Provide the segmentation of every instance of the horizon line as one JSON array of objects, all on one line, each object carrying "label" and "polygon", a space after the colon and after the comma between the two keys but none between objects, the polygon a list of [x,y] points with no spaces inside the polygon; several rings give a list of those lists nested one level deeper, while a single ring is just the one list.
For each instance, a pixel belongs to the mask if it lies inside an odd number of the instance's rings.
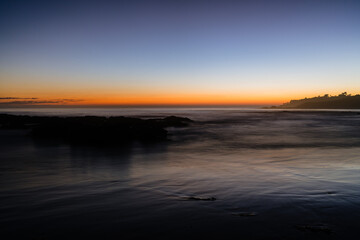
[{"label": "horizon line", "polygon": [[0,109],[17,108],[147,108],[158,107],[162,108],[171,107],[179,108],[192,107],[207,107],[205,108],[212,107],[230,107],[228,108],[235,107],[252,108],[257,107],[259,108],[268,106],[272,106],[275,104],[86,104],[82,105],[76,104],[53,104],[43,105],[45,104],[39,105],[36,104],[32,105],[17,105],[11,104],[7,105],[3,104],[5,105],[0,105]]}]

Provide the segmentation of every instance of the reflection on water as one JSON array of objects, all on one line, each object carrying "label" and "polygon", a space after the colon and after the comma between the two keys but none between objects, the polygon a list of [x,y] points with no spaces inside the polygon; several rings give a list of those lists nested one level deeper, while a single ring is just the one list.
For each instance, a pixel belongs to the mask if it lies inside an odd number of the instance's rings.
[{"label": "reflection on water", "polygon": [[[236,237],[244,239],[254,238],[261,239],[344,239],[352,237],[356,233],[360,214],[360,115],[355,112],[305,112],[226,110],[191,110],[176,115],[189,117],[198,121],[187,128],[169,129],[171,142],[146,145],[136,143],[116,148],[98,148],[73,145],[57,142],[38,142],[26,136],[26,132],[15,130],[1,130],[0,155],[1,159],[0,172],[0,228],[3,233],[15,237],[25,237],[31,239],[76,239],[80,237],[114,239],[128,239],[150,237],[168,239],[179,238],[206,238],[223,239]],[[169,110],[151,113],[133,110],[132,115],[153,116],[169,115]]]}]

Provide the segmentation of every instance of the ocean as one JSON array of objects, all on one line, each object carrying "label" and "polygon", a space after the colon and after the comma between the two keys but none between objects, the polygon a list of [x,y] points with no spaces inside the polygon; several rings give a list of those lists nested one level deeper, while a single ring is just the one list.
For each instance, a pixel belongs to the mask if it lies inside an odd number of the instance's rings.
[{"label": "ocean", "polygon": [[357,235],[360,218],[360,111],[348,110],[277,110],[233,107],[233,108],[76,108],[0,109],[0,113],[23,115],[58,116],[128,116],[144,118],[157,118],[174,115],[195,120],[190,126],[167,129],[169,141],[154,143],[135,142],[113,146],[98,147],[67,143],[62,141],[33,139],[27,130],[0,129],[0,232],[6,239],[224,239],[353,239]]}]

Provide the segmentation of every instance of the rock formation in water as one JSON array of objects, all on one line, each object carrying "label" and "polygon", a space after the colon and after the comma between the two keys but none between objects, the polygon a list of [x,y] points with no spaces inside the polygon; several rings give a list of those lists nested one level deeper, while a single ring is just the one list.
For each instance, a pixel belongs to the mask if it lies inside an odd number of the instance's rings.
[{"label": "rock formation in water", "polygon": [[175,127],[186,126],[193,121],[191,119],[178,117],[173,116],[159,119],[144,119],[128,117],[102,117],[94,116],[72,117],[29,116],[20,116],[5,114],[0,114],[0,124],[1,128],[14,129],[30,129],[31,136],[38,138],[48,138],[61,139],[70,142],[93,143],[103,143],[107,144],[112,143],[127,142],[135,140],[140,141],[158,141],[167,139],[167,132],[166,127]]}]

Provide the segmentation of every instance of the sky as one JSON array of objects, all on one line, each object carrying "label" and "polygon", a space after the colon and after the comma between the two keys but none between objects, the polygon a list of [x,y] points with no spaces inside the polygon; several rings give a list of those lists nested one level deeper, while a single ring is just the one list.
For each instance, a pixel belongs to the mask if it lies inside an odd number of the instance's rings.
[{"label": "sky", "polygon": [[268,1],[196,1],[139,1],[135,0],[129,1],[21,1],[0,1],[0,106],[69,105],[203,105],[279,104],[294,99],[326,94],[335,95],[345,91],[354,94],[360,94],[360,1],[315,1]]}]

